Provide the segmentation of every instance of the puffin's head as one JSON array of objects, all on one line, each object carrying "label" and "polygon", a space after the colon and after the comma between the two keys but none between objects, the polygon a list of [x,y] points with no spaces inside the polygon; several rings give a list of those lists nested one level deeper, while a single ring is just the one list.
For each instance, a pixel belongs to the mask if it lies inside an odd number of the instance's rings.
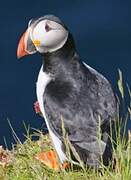
[{"label": "puffin's head", "polygon": [[38,52],[43,53],[51,52],[55,51],[59,49],[64,45],[67,40],[68,36],[68,30],[66,27],[59,18],[52,15],[48,15],[35,19],[33,19],[29,21],[27,30],[26,31],[22,36],[19,42],[17,52],[17,57],[20,58],[24,56],[29,54],[33,54],[38,51]]}]

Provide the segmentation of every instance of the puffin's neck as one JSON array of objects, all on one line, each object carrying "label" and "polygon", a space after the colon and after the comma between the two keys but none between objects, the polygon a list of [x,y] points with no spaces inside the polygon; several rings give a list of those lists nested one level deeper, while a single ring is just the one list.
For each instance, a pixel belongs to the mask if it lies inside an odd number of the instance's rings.
[{"label": "puffin's neck", "polygon": [[43,61],[44,67],[43,65],[43,70],[44,72],[52,74],[54,76],[58,75],[61,71],[61,73],[63,72],[64,73],[66,67],[70,68],[70,64],[76,59],[74,58],[73,57],[75,56],[76,52],[75,46],[73,38],[71,34],[69,34],[68,38],[64,46],[60,49],[54,52],[48,53],[44,53],[43,56],[44,57]]}]

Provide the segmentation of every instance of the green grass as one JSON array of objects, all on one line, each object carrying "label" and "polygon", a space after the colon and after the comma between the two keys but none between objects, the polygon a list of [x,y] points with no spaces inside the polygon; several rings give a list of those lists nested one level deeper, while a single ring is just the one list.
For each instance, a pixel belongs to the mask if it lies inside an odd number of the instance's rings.
[{"label": "green grass", "polygon": [[9,162],[9,165],[4,167],[1,164],[0,171],[0,179],[11,180],[35,180],[52,179],[52,180],[56,179],[75,180],[79,179],[100,180],[98,179],[105,180],[131,180],[131,137],[129,138],[127,142],[119,142],[117,149],[113,153],[116,160],[116,167],[114,170],[110,167],[103,167],[100,173],[91,169],[84,170],[80,168],[71,169],[67,171],[56,172],[52,170],[49,169],[40,162],[39,161],[35,159],[35,155],[43,149],[46,150],[52,149],[49,138],[48,136],[40,135],[41,137],[39,141],[33,141],[32,142],[31,137],[28,137],[26,141],[22,144],[17,144],[15,148],[13,149],[11,153],[13,157],[12,158],[11,162]]},{"label": "green grass", "polygon": [[[127,108],[127,112],[121,117],[118,112],[118,121],[116,125],[116,142],[117,147],[113,149],[113,156],[116,161],[115,169],[113,169],[111,164],[107,167],[102,166],[101,172],[91,169],[87,169],[83,168],[81,162],[78,167],[72,168],[66,171],[65,170],[58,172],[52,170],[48,168],[40,162],[35,158],[36,154],[42,151],[42,150],[47,151],[53,148],[50,140],[48,135],[43,135],[41,132],[34,130],[34,135],[30,135],[28,128],[27,130],[26,141],[22,144],[15,133],[10,123],[9,123],[17,143],[13,148],[12,151],[5,150],[0,150],[0,155],[1,157],[1,152],[5,153],[9,159],[5,160],[5,164],[1,163],[0,168],[0,180],[47,180],[45,179],[54,180],[80,180],[84,179],[93,180],[131,180],[131,132],[128,133],[128,137],[125,139],[126,124],[128,117],[131,116],[131,102]],[[119,74],[118,87],[121,95],[120,100],[120,104],[124,105],[124,94],[122,74],[119,69]],[[32,140],[32,136],[39,136],[39,141],[34,141]],[[119,128],[123,126],[123,135],[121,138],[121,128]],[[131,92],[128,86],[129,95],[131,99]],[[113,139],[112,142],[114,144]],[[123,123],[121,123],[124,122],[124,126]]]}]

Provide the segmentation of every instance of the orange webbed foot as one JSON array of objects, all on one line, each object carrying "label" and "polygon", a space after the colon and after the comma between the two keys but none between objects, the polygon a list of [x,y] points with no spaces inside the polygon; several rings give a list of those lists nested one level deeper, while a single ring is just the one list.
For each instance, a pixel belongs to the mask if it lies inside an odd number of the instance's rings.
[{"label": "orange webbed foot", "polygon": [[36,157],[36,159],[43,163],[50,168],[56,171],[58,171],[64,169],[69,168],[69,163],[66,162],[62,164],[61,165],[58,159],[58,157],[55,151],[51,150],[47,152],[42,152],[37,154]]},{"label": "orange webbed foot", "polygon": [[51,150],[47,152],[42,152],[36,155],[36,159],[43,163],[50,168],[55,170],[59,170],[60,168],[59,163],[56,152],[52,150]]}]

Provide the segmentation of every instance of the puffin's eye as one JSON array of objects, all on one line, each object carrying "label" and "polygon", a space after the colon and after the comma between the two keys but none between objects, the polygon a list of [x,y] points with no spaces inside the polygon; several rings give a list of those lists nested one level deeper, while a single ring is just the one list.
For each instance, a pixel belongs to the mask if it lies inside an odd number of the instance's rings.
[{"label": "puffin's eye", "polygon": [[47,24],[46,23],[45,28],[46,32],[48,32],[53,29]]}]

